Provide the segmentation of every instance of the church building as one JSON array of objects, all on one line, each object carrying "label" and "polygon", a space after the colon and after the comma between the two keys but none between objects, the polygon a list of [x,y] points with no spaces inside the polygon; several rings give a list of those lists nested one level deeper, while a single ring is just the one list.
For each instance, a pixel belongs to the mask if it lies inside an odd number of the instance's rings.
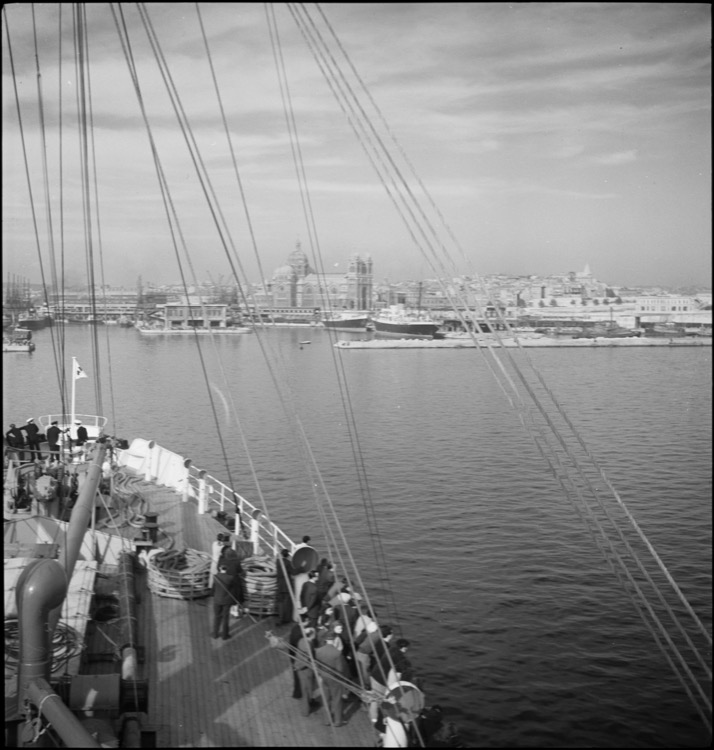
[{"label": "church building", "polygon": [[275,270],[272,279],[268,284],[267,303],[275,309],[296,308],[302,309],[341,310],[372,310],[373,284],[372,261],[370,255],[363,259],[358,255],[353,255],[350,259],[347,272],[318,274],[310,265],[307,257],[298,243],[295,250],[290,254],[285,265]]}]

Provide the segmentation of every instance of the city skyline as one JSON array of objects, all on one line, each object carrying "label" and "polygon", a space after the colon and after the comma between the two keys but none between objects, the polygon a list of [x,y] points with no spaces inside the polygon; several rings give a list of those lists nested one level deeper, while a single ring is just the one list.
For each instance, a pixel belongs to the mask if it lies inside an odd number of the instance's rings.
[{"label": "city skyline", "polygon": [[[623,285],[682,287],[711,276],[710,8],[697,4],[427,4],[327,4],[324,12],[468,257],[456,269],[463,275],[550,275],[591,264],[598,277]],[[259,4],[199,4],[221,90],[264,273],[258,271],[221,128],[194,7],[153,4],[147,6],[217,188],[233,191],[229,221],[248,279],[269,278],[299,240],[311,255],[274,69],[264,10]],[[345,270],[350,254],[372,255],[376,280],[434,277],[429,260],[418,255],[308,53],[285,7],[277,6],[282,54],[289,60],[288,76],[325,272]],[[107,283],[128,286],[140,275],[149,280],[177,276],[145,135],[111,16],[89,5],[90,48],[98,170],[102,214],[103,262]],[[172,117],[155,72],[150,75],[146,39],[131,8],[125,8],[144,97],[177,204],[191,210],[181,226],[193,251],[196,277],[229,275],[229,266],[187,186],[191,170],[178,137],[169,133]],[[28,205],[7,45],[3,36],[3,264],[6,272],[38,278],[39,266]],[[43,195],[36,109],[34,47],[28,6],[5,6],[10,31],[23,42],[12,44],[35,199]],[[50,178],[57,174],[58,100],[49,83],[58,77],[56,32],[58,5],[36,7]],[[77,141],[65,143],[65,262],[68,284],[85,283],[81,213],[69,197],[79,175],[69,167]],[[65,129],[73,117],[74,70],[66,47],[63,62]],[[48,244],[41,226],[44,271],[51,278]]]}]

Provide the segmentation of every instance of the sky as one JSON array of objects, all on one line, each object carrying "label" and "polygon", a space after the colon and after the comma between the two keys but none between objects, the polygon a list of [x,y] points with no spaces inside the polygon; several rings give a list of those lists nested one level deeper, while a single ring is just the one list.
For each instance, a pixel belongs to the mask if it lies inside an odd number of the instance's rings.
[{"label": "sky", "polygon": [[[382,115],[360,91],[363,110],[389,147],[394,163],[423,208],[394,208],[389,176],[380,180],[308,48],[287,4],[273,6],[277,32],[268,25],[265,5],[247,3],[198,4],[236,158],[234,170],[194,4],[149,3],[147,9],[230,232],[217,234],[135,6],[121,4],[147,116],[190,259],[181,262],[187,279],[224,281],[236,270],[244,281],[270,277],[299,243],[313,263],[328,272],[345,271],[351,255],[371,256],[376,281],[417,280],[459,274],[547,274],[581,270],[588,264],[595,277],[613,285],[710,286],[712,245],[711,98],[711,9],[707,3],[400,3],[308,5],[310,16],[348,76],[353,76],[321,15],[320,8]],[[3,43],[3,272],[38,281],[86,284],[88,264],[81,201],[76,93],[81,87],[73,61],[71,6],[36,3],[34,34],[31,4],[4,5]],[[88,45],[96,187],[91,186],[94,278],[115,287],[178,282],[181,274],[160,191],[147,132],[109,6],[87,5]],[[303,168],[297,169],[283,101],[289,97]],[[33,222],[13,81],[14,66],[35,215]],[[44,127],[40,127],[35,46],[38,50]],[[288,81],[281,90],[274,57],[282,60]],[[415,229],[412,217],[422,209],[429,220]],[[420,191],[412,167],[437,209]]]}]

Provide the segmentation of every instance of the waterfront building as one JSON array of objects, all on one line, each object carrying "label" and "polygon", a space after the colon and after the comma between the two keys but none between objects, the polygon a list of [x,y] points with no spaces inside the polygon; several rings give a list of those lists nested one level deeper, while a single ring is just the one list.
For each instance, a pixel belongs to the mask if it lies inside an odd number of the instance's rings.
[{"label": "waterfront building", "polygon": [[173,302],[158,306],[164,317],[164,330],[188,328],[226,328],[228,320],[228,305],[224,304],[206,303],[201,302],[199,298],[189,298],[179,302]]},{"label": "waterfront building", "polygon": [[699,309],[700,305],[690,296],[666,295],[645,296],[637,297],[636,301],[638,312],[649,313],[662,313],[687,312]]}]

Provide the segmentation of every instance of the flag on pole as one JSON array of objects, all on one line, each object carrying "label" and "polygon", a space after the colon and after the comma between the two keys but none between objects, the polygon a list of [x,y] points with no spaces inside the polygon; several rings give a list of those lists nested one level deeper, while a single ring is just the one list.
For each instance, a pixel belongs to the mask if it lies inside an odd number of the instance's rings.
[{"label": "flag on pole", "polygon": [[76,360],[74,360],[74,372],[73,376],[74,380],[82,378],[86,378],[88,377]]}]

